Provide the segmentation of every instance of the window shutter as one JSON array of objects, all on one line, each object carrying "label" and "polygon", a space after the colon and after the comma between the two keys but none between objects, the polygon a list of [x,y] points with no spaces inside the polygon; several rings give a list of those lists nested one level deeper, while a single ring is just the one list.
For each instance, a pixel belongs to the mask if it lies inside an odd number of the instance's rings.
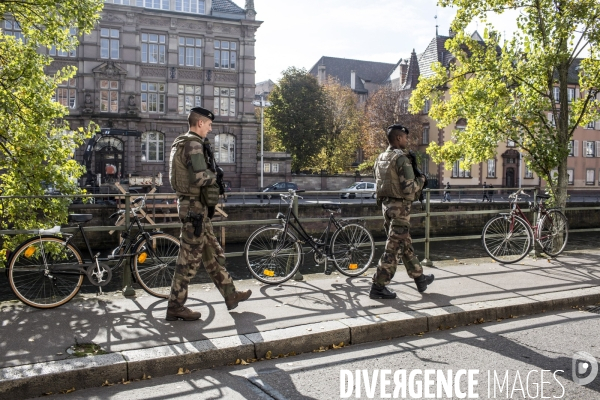
[{"label": "window shutter", "polygon": [[600,130],[600,120],[596,121],[595,122],[595,128],[596,130]]},{"label": "window shutter", "polygon": [[579,99],[580,97],[580,91],[579,87],[576,87],[575,90],[575,99]]},{"label": "window shutter", "polygon": [[548,120],[551,126],[554,126],[553,115],[553,113],[548,113]]},{"label": "window shutter", "polygon": [[598,157],[600,157],[600,141],[596,141],[595,144],[596,142],[596,152],[595,156]]},{"label": "window shutter", "polygon": [[576,157],[578,156],[578,142],[579,142],[578,140],[574,140],[573,149],[573,156]]},{"label": "window shutter", "polygon": [[588,142],[586,141],[581,142],[583,143],[582,148],[582,155],[583,157],[587,157],[587,144]]}]

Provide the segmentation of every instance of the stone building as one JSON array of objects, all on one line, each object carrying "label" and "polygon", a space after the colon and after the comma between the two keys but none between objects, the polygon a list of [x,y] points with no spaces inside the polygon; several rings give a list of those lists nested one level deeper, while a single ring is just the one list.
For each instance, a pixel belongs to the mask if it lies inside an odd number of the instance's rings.
[{"label": "stone building", "polygon": [[187,130],[187,114],[192,107],[200,106],[213,110],[216,116],[210,138],[213,143],[217,160],[225,171],[225,178],[234,189],[243,188],[253,191],[257,186],[257,124],[252,103],[255,89],[255,33],[262,23],[255,20],[254,0],[247,0],[243,9],[230,0],[107,0],[96,28],[89,34],[81,36],[78,48],[70,53],[48,50],[55,60],[48,68],[48,74],[70,64],[78,68],[77,75],[58,89],[56,99],[69,108],[68,120],[73,130],[94,120],[103,130],[95,138],[76,152],[76,159],[89,166],[95,182],[99,174],[104,185],[134,176],[164,176],[160,191],[171,191],[168,179],[170,147],[176,136]]}]

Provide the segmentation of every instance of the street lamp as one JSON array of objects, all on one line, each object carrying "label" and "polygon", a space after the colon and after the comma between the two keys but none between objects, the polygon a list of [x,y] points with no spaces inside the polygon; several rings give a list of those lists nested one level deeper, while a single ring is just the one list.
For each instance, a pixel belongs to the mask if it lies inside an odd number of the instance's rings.
[{"label": "street lamp", "polygon": [[253,101],[253,106],[260,107],[261,111],[261,153],[260,182],[261,190],[264,186],[264,176],[263,178],[264,170],[264,107],[270,107],[271,103],[264,100],[263,96],[261,95],[260,101]]}]

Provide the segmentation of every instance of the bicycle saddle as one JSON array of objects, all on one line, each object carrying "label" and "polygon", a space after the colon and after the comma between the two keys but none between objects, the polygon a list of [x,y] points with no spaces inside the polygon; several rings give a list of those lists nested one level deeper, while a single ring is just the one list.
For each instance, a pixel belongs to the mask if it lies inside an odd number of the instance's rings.
[{"label": "bicycle saddle", "polygon": [[340,205],[336,204],[322,204],[322,208],[328,210],[338,210],[340,209]]},{"label": "bicycle saddle", "polygon": [[548,199],[552,196],[545,194],[539,194],[538,193],[537,198],[542,199]]},{"label": "bicycle saddle", "polygon": [[91,220],[92,220],[93,216],[92,214],[69,214],[68,219],[69,222],[82,222],[80,223],[87,222]]}]

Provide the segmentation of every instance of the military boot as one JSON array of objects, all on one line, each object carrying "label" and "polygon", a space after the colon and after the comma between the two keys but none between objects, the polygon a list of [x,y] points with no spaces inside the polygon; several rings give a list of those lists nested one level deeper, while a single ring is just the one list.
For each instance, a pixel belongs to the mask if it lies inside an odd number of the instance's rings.
[{"label": "military boot", "polygon": [[395,293],[391,291],[385,286],[381,286],[375,283],[373,283],[370,291],[369,296],[372,299],[393,299],[397,297],[396,293]]},{"label": "military boot", "polygon": [[248,291],[236,291],[227,297],[225,300],[226,305],[228,310],[232,310],[236,308],[240,302],[247,300],[251,295],[252,294],[251,290],[246,290]]},{"label": "military boot", "polygon": [[195,312],[190,309],[186,307],[182,307],[178,308],[167,308],[166,321],[174,321],[180,319],[186,321],[194,321],[200,319],[201,315],[201,312]]},{"label": "military boot", "polygon": [[434,280],[434,276],[433,274],[427,275],[423,274],[417,278],[414,278],[417,288],[420,293],[424,292],[427,288]]}]

